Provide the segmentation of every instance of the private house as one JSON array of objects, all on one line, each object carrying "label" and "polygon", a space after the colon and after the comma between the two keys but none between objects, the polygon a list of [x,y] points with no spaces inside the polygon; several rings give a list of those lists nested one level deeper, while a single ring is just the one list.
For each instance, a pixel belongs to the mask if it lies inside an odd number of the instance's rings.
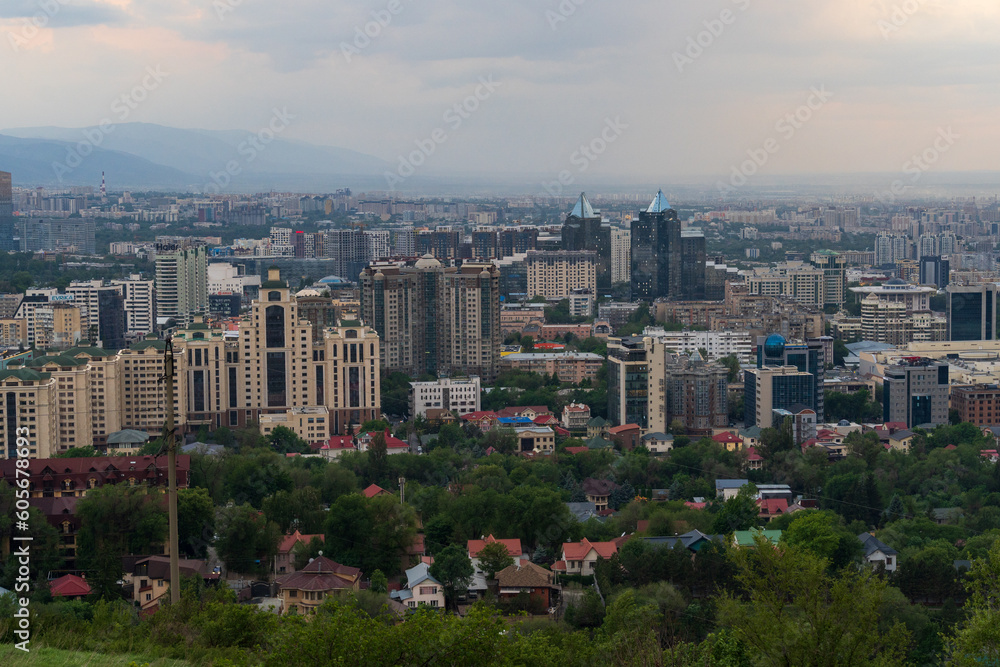
[{"label": "private house", "polygon": [[432,408],[426,410],[426,418],[429,423],[440,425],[455,423],[458,421],[454,414],[449,410],[442,408]]},{"label": "private house", "polygon": [[630,451],[638,447],[641,443],[641,427],[637,424],[626,424],[609,429],[609,439],[611,440],[622,449]]},{"label": "private house", "polygon": [[[409,445],[402,440],[391,435],[390,431],[386,428],[384,435],[386,446],[387,454],[392,454],[407,453],[409,450]],[[366,452],[369,448],[376,434],[375,432],[371,432],[360,434],[357,438],[357,447],[359,452]]]},{"label": "private house", "polygon": [[732,546],[737,547],[755,548],[756,544],[756,537],[761,536],[768,540],[773,545],[778,545],[782,534],[782,530],[766,530],[755,528],[754,529],[742,531],[734,531]]},{"label": "private house", "polygon": [[429,571],[430,565],[426,563],[421,563],[405,571],[407,579],[405,588],[390,593],[390,598],[404,605],[411,610],[421,606],[428,606],[434,608],[444,608],[445,604],[444,589],[440,582],[430,575]]},{"label": "private house", "polygon": [[539,453],[553,453],[555,450],[555,433],[551,428],[543,426],[533,426],[529,427],[518,427],[514,429],[517,438],[518,446],[518,451],[524,453],[528,452]]},{"label": "private house", "polygon": [[898,552],[879,540],[872,533],[861,533],[858,537],[862,544],[863,552],[865,561],[874,566],[882,566],[888,572],[894,572],[897,568],[897,562]]},{"label": "private house", "polygon": [[763,470],[763,457],[756,452],[756,447],[750,446],[745,450],[746,454],[746,470]]},{"label": "private house", "polygon": [[487,433],[497,425],[498,416],[496,412],[490,411],[478,411],[467,413],[461,416],[462,421],[467,423],[476,425],[482,433]]},{"label": "private house", "polygon": [[548,415],[552,414],[547,406],[509,406],[497,411],[498,418],[522,417],[532,421],[537,417],[543,415]]},{"label": "private house", "polygon": [[582,484],[582,489],[588,501],[594,504],[598,512],[608,509],[610,494],[619,487],[615,482],[608,480],[588,478]]},{"label": "private house", "polygon": [[587,424],[587,437],[588,439],[601,436],[605,430],[608,422],[603,418],[599,416],[595,416]]},{"label": "private house", "polygon": [[[170,560],[168,556],[150,556],[141,558],[135,560],[131,568],[124,568],[126,573],[125,580],[126,586],[131,583],[133,600],[139,604],[143,611],[158,606],[160,598],[168,594],[170,578]],[[179,559],[180,573],[181,577],[198,576],[205,580],[213,580],[218,578],[218,574],[209,573],[206,560]]]},{"label": "private house", "polygon": [[660,432],[652,432],[642,436],[641,443],[649,452],[655,455],[663,455],[669,453],[673,448],[674,439],[672,435]]},{"label": "private house", "polygon": [[274,569],[275,576],[281,575],[295,571],[294,562],[294,551],[295,545],[300,543],[307,547],[313,538],[319,538],[320,541],[325,541],[324,534],[304,535],[297,530],[293,534],[284,536],[279,544],[275,558]]},{"label": "private house", "polygon": [[743,447],[743,439],[731,431],[725,431],[712,436],[712,440],[725,448],[726,450],[731,452],[738,451]]},{"label": "private house", "polygon": [[78,497],[69,496],[63,497],[33,498],[29,501],[31,505],[37,508],[45,515],[47,522],[59,532],[59,547],[60,555],[65,559],[67,568],[75,568],[76,546],[76,541],[79,528],[79,522],[75,515]]},{"label": "private house", "polygon": [[[22,469],[21,477],[27,472],[30,498],[77,497],[85,496],[88,490],[108,484],[125,483],[131,485],[144,484],[153,487],[167,487],[167,472],[166,457],[140,456],[129,456],[27,459],[27,468]],[[0,461],[0,478],[13,486],[17,486],[16,474],[18,460],[10,458]],[[187,488],[190,465],[190,455],[177,455],[177,488]]]},{"label": "private house", "polygon": [[916,435],[911,431],[906,429],[902,429],[892,432],[889,436],[888,444],[890,448],[907,454],[909,453],[911,444]]},{"label": "private house", "polygon": [[742,441],[743,448],[755,447],[759,444],[761,432],[761,428],[757,426],[752,426],[741,430],[738,433]]},{"label": "private house", "polygon": [[585,441],[585,443],[588,449],[595,450],[613,448],[614,443],[600,436],[595,436]]},{"label": "private house", "polygon": [[1000,459],[1000,452],[995,449],[984,449],[980,451],[980,456],[985,460],[991,463],[996,464]]},{"label": "private house", "polygon": [[760,499],[756,501],[760,509],[759,518],[763,520],[770,521],[777,517],[788,513],[789,509],[787,500],[783,498],[774,498],[770,499]]},{"label": "private house", "polygon": [[724,500],[728,500],[736,496],[741,488],[750,482],[746,479],[716,479],[716,494]]},{"label": "private house", "polygon": [[681,547],[696,554],[701,548],[714,541],[721,542],[725,537],[721,535],[709,535],[697,530],[693,530],[683,534],[671,536],[657,536],[643,537],[642,539],[654,546],[665,546],[669,548],[674,548]]},{"label": "private house", "polygon": [[487,589],[487,573],[481,568],[478,556],[480,551],[489,544],[502,544],[507,550],[508,555],[515,560],[515,564],[523,559],[527,560],[528,556],[524,551],[518,538],[506,539],[496,539],[492,534],[482,539],[476,540],[468,540],[467,545],[468,554],[474,569],[474,575],[469,587],[469,592],[477,595]]},{"label": "private house", "polygon": [[343,453],[351,451],[357,451],[352,436],[331,436],[329,440],[316,450],[319,455],[328,460],[337,460]]},{"label": "private house", "polygon": [[582,523],[592,518],[599,518],[597,512],[596,506],[591,502],[567,502],[566,505],[571,514],[576,518],[576,520]]},{"label": "private house", "polygon": [[496,574],[500,600],[508,600],[514,598],[523,593],[527,593],[532,600],[539,600],[545,608],[549,608],[556,605],[561,589],[554,581],[555,577],[554,573],[528,561],[522,561],[506,568]]},{"label": "private house", "polygon": [[585,431],[591,418],[591,410],[588,405],[582,404],[570,403],[564,407],[562,415],[562,423],[563,427],[570,431]]},{"label": "private house", "polygon": [[285,613],[314,614],[316,609],[329,596],[338,595],[348,591],[360,590],[361,570],[342,565],[320,555],[300,570],[275,578],[278,587],[283,609]]},{"label": "private house", "polygon": [[109,453],[113,453],[117,455],[126,455],[138,452],[149,440],[149,434],[144,431],[140,431],[132,429],[125,429],[113,433],[108,436],[104,450]]},{"label": "private house", "polygon": [[369,499],[381,495],[394,495],[386,490],[373,483],[367,487],[362,491],[362,495]]},{"label": "private house", "polygon": [[591,542],[585,538],[580,542],[563,544],[562,559],[553,564],[553,570],[558,570],[570,574],[592,575],[598,558],[609,559],[616,554],[619,546],[618,541],[602,542]]},{"label": "private house", "polygon": [[50,592],[53,598],[64,600],[82,600],[91,593],[91,589],[84,579],[78,576],[70,574],[66,574],[49,582]]}]

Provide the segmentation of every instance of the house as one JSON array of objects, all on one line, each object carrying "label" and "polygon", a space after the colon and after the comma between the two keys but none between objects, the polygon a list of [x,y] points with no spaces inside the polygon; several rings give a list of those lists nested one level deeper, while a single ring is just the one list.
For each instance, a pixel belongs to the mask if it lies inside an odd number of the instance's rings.
[{"label": "house", "polygon": [[549,426],[553,428],[559,428],[562,423],[560,420],[553,415],[549,414],[547,415],[539,415],[532,420],[533,424],[541,426]]},{"label": "house", "polygon": [[564,407],[562,415],[562,425],[567,429],[571,431],[582,431],[586,430],[591,419],[591,410],[589,406],[584,404],[570,403]]},{"label": "house", "polygon": [[405,588],[390,593],[390,598],[403,604],[410,609],[414,609],[420,606],[428,606],[434,608],[445,608],[444,586],[429,573],[430,565],[422,562],[405,571],[407,579]]},{"label": "house", "polygon": [[497,421],[497,426],[500,427],[508,428],[529,427],[534,426],[533,420],[527,417],[499,417]]},{"label": "house", "polygon": [[586,446],[592,450],[613,448],[614,443],[599,436],[595,436],[585,441]]},{"label": "house", "polygon": [[750,482],[746,479],[716,479],[716,488],[717,496],[721,496],[723,500],[727,500],[736,496],[741,488]]},{"label": "house", "polygon": [[908,454],[910,450],[911,443],[915,437],[914,433],[906,429],[901,429],[890,433],[888,443],[891,449],[899,451]]},{"label": "house", "polygon": [[598,518],[597,510],[595,504],[591,502],[567,502],[566,505],[572,515],[581,523],[583,523],[592,518]]},{"label": "house", "polygon": [[652,432],[642,436],[641,443],[649,452],[655,455],[661,455],[669,453],[673,448],[674,438],[671,434],[667,434],[662,432]]},{"label": "house", "polygon": [[426,410],[426,418],[429,423],[443,425],[454,423],[458,421],[454,414],[449,410],[442,408],[431,408]]},{"label": "house", "polygon": [[569,574],[575,574],[592,575],[598,558],[609,559],[617,553],[619,544],[615,541],[605,542],[591,542],[585,538],[580,542],[563,544],[562,559],[553,565],[553,570],[561,570]]},{"label": "house", "polygon": [[778,544],[782,534],[782,530],[763,530],[755,527],[754,529],[742,531],[734,531],[732,547],[755,547],[757,537],[761,536],[768,540],[774,545]]},{"label": "house", "polygon": [[600,436],[605,429],[607,424],[606,420],[599,416],[595,416],[587,424],[587,439]]},{"label": "house", "polygon": [[[383,434],[385,439],[387,454],[409,453],[409,445],[404,441],[391,435],[390,431],[386,429]],[[357,438],[357,443],[358,451],[363,452],[367,452],[376,434],[375,432],[361,433]]]},{"label": "house", "polygon": [[769,521],[777,517],[788,513],[789,506],[787,500],[783,498],[773,498],[769,499],[760,499],[756,501],[760,509],[759,518]]},{"label": "house", "polygon": [[528,561],[524,561],[507,567],[496,574],[500,600],[509,600],[525,592],[534,600],[540,600],[545,609],[555,606],[561,589],[554,581],[555,577],[554,573]]},{"label": "house", "polygon": [[756,499],[772,499],[781,498],[785,500],[789,503],[792,501],[793,495],[791,488],[788,484],[756,484],[757,494]]},{"label": "house", "polygon": [[323,534],[303,535],[297,529],[294,533],[284,536],[279,544],[277,552],[275,556],[274,571],[275,576],[295,571],[294,562],[294,552],[295,545],[301,543],[307,546],[311,542],[313,538],[317,538],[321,541],[325,541],[325,537]]},{"label": "house", "polygon": [[953,524],[957,523],[963,514],[963,510],[958,507],[951,507],[949,508],[939,508],[931,510],[931,517],[934,522],[940,525]]},{"label": "house", "polygon": [[755,446],[749,446],[746,450],[746,470],[763,470],[763,458],[757,451]]},{"label": "house", "polygon": [[345,452],[356,451],[356,447],[351,436],[333,436],[316,451],[322,457],[328,460],[336,460]]},{"label": "house", "polygon": [[468,540],[467,545],[468,556],[472,563],[474,570],[473,579],[469,586],[470,592],[478,592],[487,590],[487,573],[480,566],[478,555],[484,547],[490,544],[502,544],[506,549],[508,554],[516,563],[523,559],[527,560],[528,556],[523,549],[519,538],[503,539],[496,539],[492,534],[482,539],[474,540]]},{"label": "house", "polygon": [[284,611],[288,613],[308,614],[315,613],[316,608],[329,596],[338,595],[348,591],[360,590],[361,570],[337,563],[321,555],[312,560],[301,570],[277,577],[275,581],[278,587]]},{"label": "house", "polygon": [[487,433],[497,425],[498,414],[493,411],[478,411],[464,414],[460,417],[464,422],[476,425],[482,433]]},{"label": "house", "polygon": [[761,428],[758,426],[752,426],[738,431],[738,434],[742,440],[743,448],[755,447],[760,444]]},{"label": "house", "polygon": [[140,431],[132,429],[124,429],[108,435],[106,450],[108,452],[114,452],[120,455],[124,455],[132,453],[137,453],[149,440],[149,434],[144,431]]},{"label": "house", "polygon": [[608,509],[610,494],[619,487],[615,482],[608,480],[601,480],[589,478],[582,483],[582,489],[586,496],[588,502],[594,503],[597,513]]},{"label": "house", "polygon": [[363,495],[367,498],[372,498],[376,496],[383,495],[394,495],[384,489],[373,483],[362,491],[362,495]]},{"label": "house", "polygon": [[550,453],[555,452],[555,433],[550,427],[519,427],[514,429],[517,439],[519,452]]},{"label": "house", "polygon": [[[145,610],[158,606],[160,598],[168,593],[170,578],[170,560],[168,556],[149,556],[132,560],[132,566],[124,568],[126,586],[131,582],[133,593],[133,600],[140,605],[141,609]],[[181,577],[198,576],[207,580],[217,579],[219,575],[209,573],[207,564],[205,560],[179,559]]]},{"label": "house", "polygon": [[713,435],[711,439],[722,446],[729,452],[739,451],[743,445],[743,439],[731,431],[726,431]]},{"label": "house", "polygon": [[980,456],[991,463],[997,464],[1000,459],[1000,454],[997,449],[984,449],[980,451]]},{"label": "house", "polygon": [[585,446],[572,446],[568,447],[565,447],[563,451],[569,454],[580,454],[585,453],[591,451]]},{"label": "house", "polygon": [[641,427],[637,424],[626,424],[609,429],[609,439],[624,450],[633,450],[641,444]]},{"label": "house", "polygon": [[721,535],[709,535],[697,530],[693,530],[683,534],[671,536],[655,536],[641,538],[653,546],[665,546],[669,548],[675,548],[680,547],[692,552],[696,553],[702,548],[713,541],[720,542],[725,538]]},{"label": "house", "polygon": [[858,535],[858,539],[861,541],[865,560],[874,566],[881,564],[887,572],[894,572],[897,568],[897,560],[898,552],[892,548],[878,540],[873,534],[865,532]]},{"label": "house", "polygon": [[541,415],[548,415],[552,414],[547,406],[508,406],[496,412],[499,418],[524,417],[530,421]]},{"label": "house", "polygon": [[91,593],[91,589],[84,579],[78,576],[70,574],[66,574],[49,582],[49,586],[52,597],[64,600],[82,600]]}]

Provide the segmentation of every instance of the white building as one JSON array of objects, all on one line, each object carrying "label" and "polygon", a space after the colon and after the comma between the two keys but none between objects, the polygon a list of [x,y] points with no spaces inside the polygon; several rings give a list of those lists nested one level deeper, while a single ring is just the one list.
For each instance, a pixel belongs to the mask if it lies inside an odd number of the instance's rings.
[{"label": "white building", "polygon": [[229,293],[242,295],[246,287],[251,286],[259,288],[261,284],[261,277],[257,275],[240,275],[238,267],[225,262],[216,262],[208,265],[208,294],[222,294]]},{"label": "white building", "polygon": [[131,274],[127,280],[114,280],[110,283],[121,288],[124,298],[124,306],[126,322],[126,331],[128,335],[141,336],[154,331],[155,325],[155,289],[153,280],[142,280],[140,274]]},{"label": "white building", "polygon": [[707,353],[707,360],[715,359],[731,355],[735,355],[741,364],[748,364],[753,362],[751,337],[749,331],[667,331],[658,327],[646,327],[642,336],[652,338],[678,353],[689,353],[704,349]]},{"label": "white building", "polygon": [[469,413],[480,411],[481,399],[481,385],[479,376],[473,376],[469,378],[454,379],[450,378],[441,378],[436,381],[424,382],[412,382],[409,397],[409,403],[411,418],[418,415],[426,417],[428,409],[443,409],[457,412],[459,416]]},{"label": "white building", "polygon": [[389,230],[364,230],[365,256],[371,260],[376,260],[392,256]]}]

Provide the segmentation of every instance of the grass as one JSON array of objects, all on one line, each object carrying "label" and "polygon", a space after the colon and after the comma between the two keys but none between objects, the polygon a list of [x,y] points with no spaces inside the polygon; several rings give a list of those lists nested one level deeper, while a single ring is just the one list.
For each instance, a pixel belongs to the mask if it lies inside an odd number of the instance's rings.
[{"label": "grass", "polygon": [[181,667],[189,664],[183,661],[160,658],[153,656],[118,654],[102,654],[90,652],[69,651],[30,644],[31,649],[28,653],[18,650],[11,644],[0,645],[0,663],[6,667],[127,667],[131,665],[154,667]]}]

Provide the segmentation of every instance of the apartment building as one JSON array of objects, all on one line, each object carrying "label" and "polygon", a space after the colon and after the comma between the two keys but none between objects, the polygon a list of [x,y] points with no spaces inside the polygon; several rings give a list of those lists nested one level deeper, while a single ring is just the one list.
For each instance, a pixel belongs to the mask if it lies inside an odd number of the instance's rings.
[{"label": "apartment building", "polygon": [[540,296],[557,299],[569,298],[573,290],[589,290],[591,294],[596,294],[596,275],[597,253],[592,251],[529,251],[525,261],[527,272],[527,293],[531,296]]}]

